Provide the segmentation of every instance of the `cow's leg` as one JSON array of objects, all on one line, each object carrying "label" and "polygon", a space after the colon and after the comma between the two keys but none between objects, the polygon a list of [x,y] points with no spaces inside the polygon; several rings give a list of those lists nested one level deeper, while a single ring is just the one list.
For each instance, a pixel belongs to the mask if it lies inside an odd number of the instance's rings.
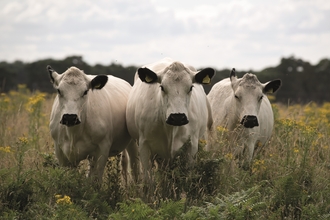
[{"label": "cow's leg", "polygon": [[146,183],[151,183],[151,154],[149,146],[147,144],[139,142],[139,150],[142,166],[144,181]]},{"label": "cow's leg", "polygon": [[150,202],[152,197],[154,194],[155,188],[154,183],[152,177],[152,170],[151,161],[152,163],[151,156],[151,152],[148,144],[144,142],[140,141],[139,142],[139,150],[141,161],[143,173],[144,183],[143,189],[143,193],[142,197],[146,202]]},{"label": "cow's leg", "polygon": [[[242,159],[242,168],[245,170],[251,170],[251,168],[253,157],[254,152],[255,142],[254,138],[252,136],[248,138],[247,139],[244,145],[244,151]],[[245,151],[247,151],[247,155],[246,156]]]},{"label": "cow's leg", "polygon": [[194,137],[196,138],[192,138],[192,140],[188,143],[187,154],[187,163],[188,167],[192,167],[193,166],[195,161],[194,157],[197,153],[198,149],[198,137]]},{"label": "cow's leg", "polygon": [[251,135],[249,139],[248,137],[247,143],[248,151],[248,158],[247,158],[249,162],[250,163],[251,163],[253,159],[254,153],[256,142],[257,142],[256,137],[255,135]]},{"label": "cow's leg", "polygon": [[218,138],[217,135],[217,131],[215,127],[213,126],[212,125],[211,129],[207,129],[207,130],[203,136],[204,140],[205,138],[206,143],[205,147],[205,151],[216,151],[218,149],[217,142]]},{"label": "cow's leg", "polygon": [[108,141],[103,142],[105,143],[100,143],[94,155],[90,158],[89,159],[90,168],[89,177],[94,179],[100,183],[102,182],[102,179],[104,171],[108,158],[109,152],[111,145]]},{"label": "cow's leg", "polygon": [[128,145],[126,149],[128,153],[130,162],[131,170],[132,168],[133,177],[135,182],[138,182],[138,180],[140,172],[140,162],[138,148],[136,141],[132,139]]},{"label": "cow's leg", "polygon": [[128,181],[128,165],[129,163],[128,154],[126,150],[126,149],[121,153],[120,157],[121,155],[121,170],[122,176],[124,180],[126,185],[127,185]]},{"label": "cow's leg", "polygon": [[108,156],[98,154],[100,155],[89,158],[89,163],[90,169],[88,177],[92,178],[94,180],[99,182],[100,184],[102,181],[103,174],[106,164]]},{"label": "cow's leg", "polygon": [[67,158],[67,157],[59,146],[55,144],[55,154],[59,162],[59,165],[65,167],[76,167],[76,164],[72,164]]}]

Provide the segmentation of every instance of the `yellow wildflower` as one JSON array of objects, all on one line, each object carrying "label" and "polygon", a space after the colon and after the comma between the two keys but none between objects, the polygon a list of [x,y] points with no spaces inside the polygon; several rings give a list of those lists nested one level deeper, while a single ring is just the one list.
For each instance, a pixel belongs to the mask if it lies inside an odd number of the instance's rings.
[{"label": "yellow wildflower", "polygon": [[7,147],[0,147],[0,151],[2,151],[6,153],[10,153],[11,151],[11,147],[9,146],[5,146]]},{"label": "yellow wildflower", "polygon": [[47,96],[43,93],[39,93],[34,96],[30,97],[28,103],[26,105],[26,110],[31,113],[35,111],[36,106],[40,105],[45,99],[45,96]]},{"label": "yellow wildflower", "polygon": [[218,126],[217,129],[218,132],[226,132],[229,130],[227,128],[220,126]]},{"label": "yellow wildflower", "polygon": [[226,155],[225,153],[225,158],[231,160],[233,159],[233,154],[231,153],[227,153]]},{"label": "yellow wildflower", "polygon": [[71,198],[69,196],[65,195],[64,196],[60,195],[55,195],[57,205],[58,204],[64,205],[68,204],[68,205],[72,204]]},{"label": "yellow wildflower", "polygon": [[18,138],[20,143],[23,144],[27,144],[28,142],[28,138],[24,137],[20,137]]},{"label": "yellow wildflower", "polygon": [[18,84],[18,86],[17,84],[18,90],[22,91],[20,90],[24,90],[28,87],[24,84]]},{"label": "yellow wildflower", "polygon": [[260,160],[256,159],[253,164],[252,173],[254,173],[266,170],[266,166],[264,165],[265,161],[264,160]]},{"label": "yellow wildflower", "polygon": [[255,160],[254,165],[263,165],[264,164],[264,160]]},{"label": "yellow wildflower", "polygon": [[200,144],[205,145],[207,144],[207,141],[205,139],[201,139],[199,140]]}]

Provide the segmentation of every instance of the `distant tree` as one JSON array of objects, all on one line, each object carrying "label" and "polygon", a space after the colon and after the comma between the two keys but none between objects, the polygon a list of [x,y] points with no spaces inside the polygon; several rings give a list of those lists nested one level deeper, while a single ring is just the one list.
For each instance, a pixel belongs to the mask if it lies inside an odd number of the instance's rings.
[{"label": "distant tree", "polygon": [[[245,73],[250,72],[256,74],[261,82],[266,82],[278,78],[282,79],[282,87],[276,94],[276,101],[284,103],[307,103],[311,101],[319,103],[330,101],[330,59],[322,59],[319,63],[314,66],[309,63],[291,56],[286,58],[281,58],[279,66],[265,68],[260,72],[236,70],[238,77],[242,77]],[[39,90],[43,92],[53,93],[55,91],[49,82],[49,77],[45,67],[50,64],[57,72],[62,73],[72,66],[82,69],[85,73],[93,75],[100,74],[113,75],[123,79],[133,85],[135,73],[138,67],[132,66],[125,67],[117,63],[112,63],[108,65],[104,65],[98,64],[91,66],[84,61],[82,56],[70,56],[62,60],[46,59],[28,63],[24,63],[20,61],[16,61],[12,63],[0,62],[0,92],[6,92],[17,87],[17,84],[26,84],[31,91]],[[225,69],[221,70],[216,70],[216,74],[210,85],[203,86],[207,94],[215,83],[229,76],[231,69]]]},{"label": "distant tree", "polygon": [[91,68],[88,64],[84,62],[81,56],[70,56],[63,60],[59,60],[47,59],[34,62],[26,64],[26,69],[28,77],[27,83],[28,89],[29,87],[32,91],[37,90],[48,92],[53,92],[54,90],[50,83],[48,73],[46,69],[47,65],[51,65],[56,72],[62,73],[72,66],[76,66],[76,67],[85,71],[86,72],[90,72]]},{"label": "distant tree", "polygon": [[17,85],[18,84],[24,84],[26,81],[26,76],[24,68],[24,63],[20,61],[15,61],[14,63],[0,62],[0,92],[7,92],[12,89],[14,89]]}]

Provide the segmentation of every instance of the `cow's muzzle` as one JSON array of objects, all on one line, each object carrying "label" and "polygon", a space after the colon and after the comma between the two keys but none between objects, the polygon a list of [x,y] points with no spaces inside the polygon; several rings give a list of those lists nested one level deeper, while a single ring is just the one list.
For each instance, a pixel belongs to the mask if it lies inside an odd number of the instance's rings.
[{"label": "cow's muzzle", "polygon": [[62,117],[61,121],[59,122],[62,124],[68,126],[68,127],[77,125],[81,123],[81,122],[76,114],[64,114]]},{"label": "cow's muzzle", "polygon": [[170,114],[166,121],[167,124],[175,126],[180,126],[185,125],[189,123],[189,120],[188,120],[186,115],[182,113],[174,113]]},{"label": "cow's muzzle", "polygon": [[258,126],[259,126],[258,120],[256,116],[250,115],[245,115],[241,121],[240,123],[245,127],[248,128],[252,128]]}]

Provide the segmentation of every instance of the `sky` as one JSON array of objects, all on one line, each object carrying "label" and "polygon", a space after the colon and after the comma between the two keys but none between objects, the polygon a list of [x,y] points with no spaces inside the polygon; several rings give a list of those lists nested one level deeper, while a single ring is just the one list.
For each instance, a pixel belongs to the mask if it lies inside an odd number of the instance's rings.
[{"label": "sky", "polygon": [[13,62],[17,60],[25,62],[32,62],[43,59],[63,59],[68,56],[81,55],[84,61],[91,65],[100,64],[107,65],[114,63],[126,66],[130,65],[141,66],[168,57],[187,63],[197,68],[211,67],[219,69],[230,68],[235,68],[239,70],[261,70],[267,67],[279,65],[281,58],[293,56],[304,60],[314,65],[324,58],[330,58],[330,0],[205,0],[201,1],[181,0],[46,0],[0,0],[0,61]]}]

